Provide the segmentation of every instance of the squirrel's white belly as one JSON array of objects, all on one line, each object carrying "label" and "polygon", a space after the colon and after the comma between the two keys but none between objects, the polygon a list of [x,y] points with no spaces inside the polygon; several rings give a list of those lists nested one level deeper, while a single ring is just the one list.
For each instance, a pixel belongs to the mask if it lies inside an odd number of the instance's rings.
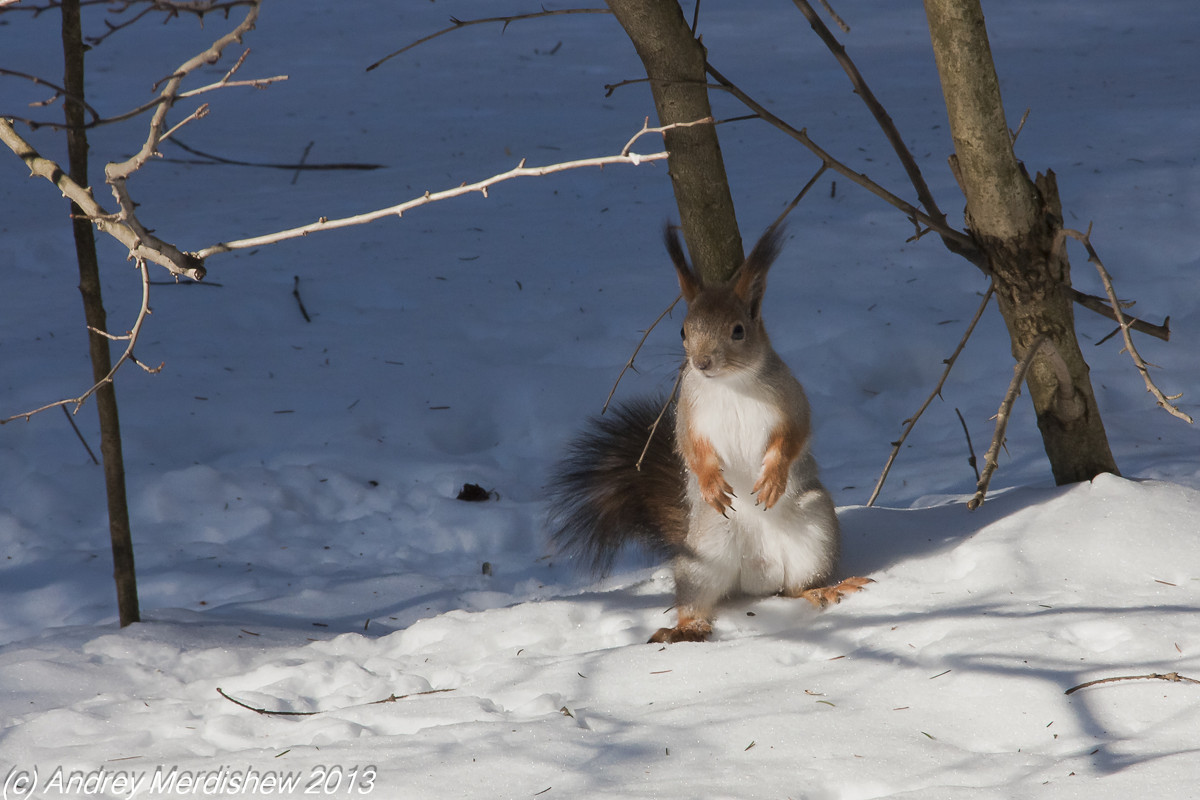
[{"label": "squirrel's white belly", "polygon": [[[735,494],[725,518],[703,503],[693,505],[688,544],[718,584],[725,584],[725,593],[767,595],[805,587],[829,569],[830,543],[837,533],[829,521],[828,498],[822,491],[802,491],[790,480],[787,492],[770,510],[756,504],[752,489],[761,473],[762,461],[770,434],[782,421],[778,408],[713,381],[704,383],[701,397],[691,404],[693,431],[710,440],[721,462],[723,475]],[[699,497],[697,487],[692,485],[691,497]]]}]

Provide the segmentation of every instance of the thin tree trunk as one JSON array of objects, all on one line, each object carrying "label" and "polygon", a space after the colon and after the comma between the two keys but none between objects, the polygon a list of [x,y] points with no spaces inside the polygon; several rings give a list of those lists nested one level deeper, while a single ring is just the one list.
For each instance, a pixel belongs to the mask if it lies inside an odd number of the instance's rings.
[{"label": "thin tree trunk", "polygon": [[1092,479],[1097,474],[1117,471],[1090,382],[1089,371],[1076,338],[1070,289],[1070,268],[1063,239],[1061,209],[1054,175],[1050,172],[1031,181],[1014,154],[979,0],[925,0],[925,7],[954,142],[957,173],[967,200],[967,223],[972,236],[987,255],[1000,310],[1008,329],[1014,358],[1020,362],[1038,336],[1045,333],[1048,346],[1040,349],[1025,377],[1054,477],[1059,484]]},{"label": "thin tree trunk", "polygon": [[[701,125],[671,130],[664,134],[669,157],[668,165],[687,247],[698,272],[707,280],[725,280],[743,261],[744,253],[715,125]],[[607,0],[608,6],[627,33],[645,67],[660,123],[664,125],[694,121],[712,116],[708,95],[705,51],[688,26],[677,0]]]},{"label": "thin tree trunk", "polygon": [[[124,626],[140,620],[131,532],[125,488],[125,476],[116,395],[110,382],[101,386],[95,395],[101,430],[101,445],[120,624]],[[84,61],[80,0],[62,0],[62,35],[64,58],[65,109],[70,177],[82,186],[88,186],[88,146],[84,108],[80,101],[85,96]],[[80,279],[79,287],[83,301],[87,325],[94,330],[106,331],[106,313],[103,305],[93,226],[80,208],[72,202],[71,209]],[[89,332],[89,346],[95,382],[104,379],[111,370],[111,357],[108,339],[94,332]]]}]

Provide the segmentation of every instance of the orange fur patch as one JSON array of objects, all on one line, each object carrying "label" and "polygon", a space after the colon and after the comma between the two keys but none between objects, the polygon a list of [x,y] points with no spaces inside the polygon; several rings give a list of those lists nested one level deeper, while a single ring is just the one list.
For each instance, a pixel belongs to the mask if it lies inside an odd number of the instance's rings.
[{"label": "orange fur patch", "polygon": [[695,434],[689,429],[686,442],[682,448],[689,468],[697,477],[701,494],[706,503],[724,516],[731,503],[733,490],[722,474],[720,460],[710,440],[701,435]]},{"label": "orange fur patch", "polygon": [[802,451],[810,433],[807,427],[802,428],[791,421],[786,421],[773,430],[767,444],[763,460],[763,470],[752,490],[756,497],[756,502],[767,509],[772,508],[785,493],[792,464]]}]

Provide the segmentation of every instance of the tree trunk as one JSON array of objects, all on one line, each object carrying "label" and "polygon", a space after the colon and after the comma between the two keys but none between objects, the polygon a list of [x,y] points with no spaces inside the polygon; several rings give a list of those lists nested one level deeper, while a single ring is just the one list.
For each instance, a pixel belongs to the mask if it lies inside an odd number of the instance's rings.
[{"label": "tree trunk", "polygon": [[[664,136],[668,154],[668,167],[679,211],[684,238],[696,269],[705,280],[724,280],[744,261],[744,253],[715,125],[701,125],[667,131]],[[708,97],[705,50],[689,29],[677,0],[608,0],[607,4],[631,40],[644,65],[661,125],[690,122],[712,116]]]},{"label": "tree trunk", "polygon": [[[101,430],[101,445],[120,624],[124,626],[140,620],[133,551],[127,501],[118,412],[114,386],[109,382],[101,386],[95,395]],[[82,100],[85,96],[84,61],[80,0],[64,0],[62,4],[62,35],[64,58],[65,109],[70,177],[82,186],[88,186],[88,145]],[[80,208],[72,202],[71,209],[80,279],[79,288],[83,301],[87,326],[95,330],[106,331],[106,313],[103,305],[93,226]],[[90,330],[89,345],[94,381],[102,381],[111,371],[111,357],[108,339]]]},{"label": "tree trunk", "polygon": [[958,176],[967,200],[967,224],[971,234],[987,256],[1000,310],[1010,334],[1013,356],[1020,362],[1037,336],[1046,333],[1047,343],[1034,359],[1025,377],[1054,477],[1058,484],[1087,480],[1106,472],[1117,472],[1089,378],[1089,371],[1075,335],[1070,286],[1070,268],[1063,239],[1061,209],[1053,172],[1031,181],[1014,154],[979,0],[923,0],[948,113]]}]

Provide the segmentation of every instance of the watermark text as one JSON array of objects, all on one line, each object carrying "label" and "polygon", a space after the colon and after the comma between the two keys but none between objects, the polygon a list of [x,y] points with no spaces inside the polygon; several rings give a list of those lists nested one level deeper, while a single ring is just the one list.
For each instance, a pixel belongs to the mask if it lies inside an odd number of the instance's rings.
[{"label": "watermark text", "polygon": [[374,765],[317,765],[310,768],[293,770],[257,769],[249,766],[241,768],[223,766],[209,770],[194,770],[163,766],[143,770],[102,767],[90,770],[56,767],[49,769],[14,767],[8,771],[0,788],[0,800],[27,800],[56,797],[86,798],[91,797],[120,798],[124,800],[185,797],[206,798],[291,796],[300,795],[320,797],[359,797],[371,794],[377,784],[378,770]]}]

